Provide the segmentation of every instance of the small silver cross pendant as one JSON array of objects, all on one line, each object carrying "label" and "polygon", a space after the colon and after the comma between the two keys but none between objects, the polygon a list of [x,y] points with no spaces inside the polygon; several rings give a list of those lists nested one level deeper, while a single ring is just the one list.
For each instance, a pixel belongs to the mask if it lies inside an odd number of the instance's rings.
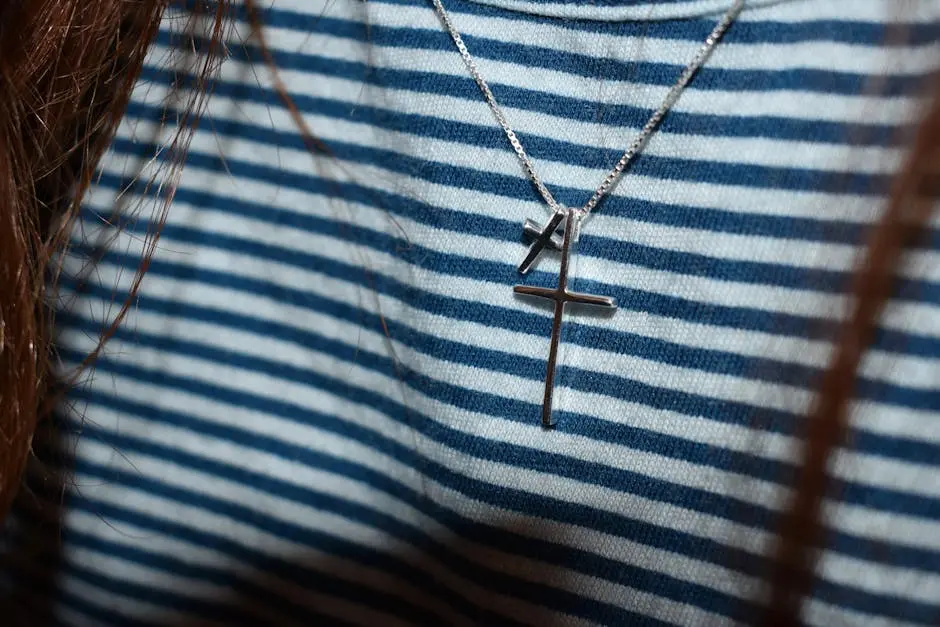
[{"label": "small silver cross pendant", "polygon": [[533,223],[527,219],[524,232],[534,239],[527,255],[519,267],[519,272],[525,274],[530,270],[534,262],[545,248],[559,249],[557,229],[564,226],[564,233],[560,247],[561,251],[561,260],[557,288],[545,288],[516,285],[513,290],[517,294],[544,298],[554,302],[554,314],[546,373],[542,412],[542,427],[550,430],[554,425],[552,410],[552,400],[559,342],[561,333],[561,325],[566,303],[573,303],[603,307],[611,309],[616,307],[615,299],[606,297],[572,292],[567,289],[567,279],[569,258],[578,218],[576,210],[568,208],[561,208],[555,212],[546,225],[540,229]]}]

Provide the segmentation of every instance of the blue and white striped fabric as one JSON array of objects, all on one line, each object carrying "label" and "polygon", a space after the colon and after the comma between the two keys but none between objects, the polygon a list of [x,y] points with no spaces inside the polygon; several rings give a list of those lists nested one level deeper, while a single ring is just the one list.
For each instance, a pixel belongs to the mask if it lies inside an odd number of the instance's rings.
[{"label": "blue and white striped fabric", "polygon": [[[538,424],[551,312],[514,297],[524,218],[545,219],[544,208],[431,7],[423,0],[277,0],[262,16],[277,65],[296,104],[333,158],[312,158],[254,49],[233,41],[133,313],[98,361],[92,380],[71,393],[72,420],[84,420],[64,504],[61,565],[50,597],[57,619],[67,625],[313,624],[402,625],[724,625],[754,620],[775,524],[796,454],[793,431],[829,353],[834,322],[845,312],[844,286],[868,227],[883,209],[885,186],[903,157],[903,131],[918,115],[920,89],[940,64],[940,3],[885,0],[752,0],[612,196],[586,225],[572,269],[572,288],[617,298],[620,309],[609,319],[570,314],[564,326],[553,433]],[[936,233],[905,257],[902,282],[863,365],[849,440],[830,465],[837,487],[826,507],[831,532],[804,620],[811,625],[935,625],[940,621],[940,244]],[[548,186],[564,204],[582,204],[693,55],[731,0],[444,0]],[[117,235],[84,288],[65,278],[59,323],[65,367],[79,363],[129,287],[148,224],[133,224],[120,235],[101,225],[116,204],[137,203],[124,189],[144,162],[144,181],[161,162],[154,151],[173,128],[160,129],[174,46],[168,19],[76,234],[76,269],[99,235]],[[548,255],[525,282],[550,286],[558,263]]]}]

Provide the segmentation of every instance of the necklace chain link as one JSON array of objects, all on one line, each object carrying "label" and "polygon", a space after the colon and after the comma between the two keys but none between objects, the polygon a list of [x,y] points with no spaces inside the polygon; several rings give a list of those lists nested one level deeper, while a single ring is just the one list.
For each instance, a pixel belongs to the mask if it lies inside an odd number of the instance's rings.
[{"label": "necklace chain link", "polygon": [[[720,20],[671,88],[660,105],[654,112],[636,137],[584,206],[576,210],[579,221],[587,216],[613,188],[625,170],[645,145],[696,73],[707,60],[722,37],[743,9],[745,0],[733,0],[732,5]],[[453,40],[470,73],[477,84],[497,121],[502,128],[528,176],[552,211],[557,212],[563,210],[537,172],[534,165],[508,121],[462,38],[440,0],[431,0],[441,21]]]}]

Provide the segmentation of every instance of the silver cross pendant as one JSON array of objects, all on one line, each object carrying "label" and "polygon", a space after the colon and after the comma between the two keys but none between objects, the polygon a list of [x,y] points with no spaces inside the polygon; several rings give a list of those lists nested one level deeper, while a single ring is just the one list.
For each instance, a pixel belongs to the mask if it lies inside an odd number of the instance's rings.
[{"label": "silver cross pendant", "polygon": [[[569,303],[575,303],[612,309],[616,307],[615,299],[606,297],[572,292],[567,289],[567,279],[569,259],[578,219],[576,209],[560,208],[554,213],[545,226],[540,229],[531,221],[527,220],[525,224],[525,233],[534,239],[529,251],[519,268],[520,274],[526,274],[543,251],[548,248],[561,251],[561,257],[557,288],[545,288],[516,285],[513,290],[517,294],[548,299],[554,303],[554,314],[546,373],[542,412],[542,425],[544,429],[551,429],[554,425],[552,410],[552,400],[559,342],[565,305]],[[559,228],[564,228],[564,234],[560,239],[557,232]]]}]

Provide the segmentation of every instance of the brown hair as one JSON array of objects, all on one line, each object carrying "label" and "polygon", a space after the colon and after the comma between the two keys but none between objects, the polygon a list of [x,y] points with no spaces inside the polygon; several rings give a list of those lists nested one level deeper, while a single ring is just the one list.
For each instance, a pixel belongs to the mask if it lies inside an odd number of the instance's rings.
[{"label": "brown hair", "polygon": [[[64,251],[80,201],[92,183],[96,166],[117,128],[169,0],[0,0],[0,374],[0,519],[6,514],[18,487],[38,420],[47,417],[59,396],[51,381],[53,310],[48,301],[48,286],[55,284],[56,256]],[[228,1],[222,1],[211,12],[198,4],[186,28],[206,27],[211,45],[196,69],[203,82],[183,106],[185,114],[168,152],[179,166],[209,90],[207,86],[218,61]],[[102,345],[124,319],[150,257],[145,255],[128,298],[101,338]],[[163,210],[169,205],[180,167],[169,167],[163,185],[170,187]],[[157,229],[147,243],[152,253],[160,233]],[[86,357],[85,366],[92,362],[98,350]]]},{"label": "brown hair", "polygon": [[937,174],[940,163],[940,82],[932,95],[932,105],[916,131],[914,144],[893,183],[886,210],[870,233],[861,261],[853,276],[850,293],[854,298],[852,309],[836,336],[835,347],[812,409],[804,423],[802,457],[795,483],[791,486],[793,495],[781,518],[774,556],[774,567],[770,578],[771,592],[770,610],[766,625],[797,625],[801,599],[810,592],[817,550],[825,545],[821,507],[829,485],[826,470],[829,457],[842,442],[847,430],[848,407],[854,392],[859,365],[866,347],[872,342],[878,320],[892,292],[898,268],[906,245],[919,238],[925,229],[938,193]]},{"label": "brown hair", "polygon": [[163,9],[159,2],[37,0],[29,2],[7,1],[0,3],[0,226],[0,384],[0,432],[3,438],[0,459],[0,513],[7,512],[27,456],[44,397],[51,391],[48,375],[52,313],[44,295],[53,256],[64,247],[73,214],[92,180],[94,169],[120,119]]},{"label": "brown hair", "polygon": [[[95,168],[124,112],[147,50],[169,0],[0,0],[0,293],[0,517],[6,514],[17,488],[36,425],[50,410],[57,396],[50,380],[52,316],[45,287],[54,281],[55,255],[63,250],[80,200],[91,184]],[[860,359],[872,338],[877,320],[890,295],[894,276],[906,243],[925,227],[935,196],[935,170],[940,144],[940,89],[933,107],[923,120],[909,157],[894,182],[887,209],[871,234],[853,282],[854,309],[843,325],[811,413],[804,422],[802,462],[780,525],[769,582],[771,593],[764,625],[798,625],[801,599],[811,591],[816,553],[824,543],[821,507],[827,492],[827,460],[843,439]],[[208,21],[210,48],[196,73],[204,81],[185,108],[188,117],[179,126],[190,134],[195,127],[221,49],[222,27],[229,2],[215,2]],[[274,83],[312,150],[323,153],[324,147],[305,125],[281,82]],[[248,14],[268,64],[277,72],[261,36],[259,17],[252,1],[247,0]],[[127,302],[100,340],[104,342],[125,316]],[[177,164],[183,155],[186,137],[174,139]],[[131,292],[132,299],[147,264],[143,262]],[[148,248],[152,253],[158,232]]]}]

